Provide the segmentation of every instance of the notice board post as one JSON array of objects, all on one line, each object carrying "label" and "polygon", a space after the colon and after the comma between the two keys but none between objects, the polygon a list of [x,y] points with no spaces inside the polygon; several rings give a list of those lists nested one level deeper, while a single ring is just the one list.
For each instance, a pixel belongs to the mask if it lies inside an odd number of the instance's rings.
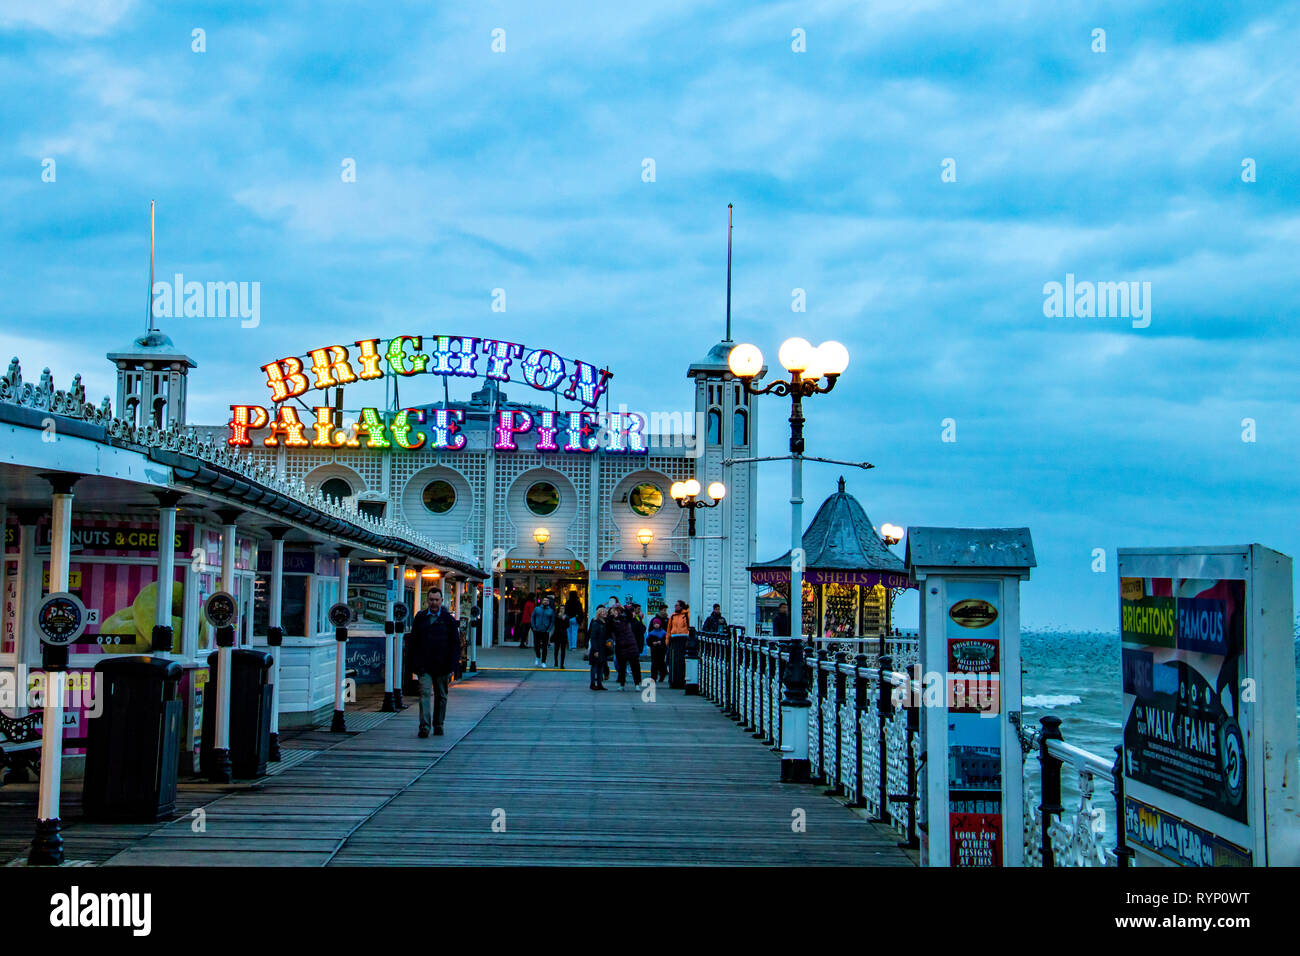
[{"label": "notice board post", "polygon": [[905,687],[909,705],[919,709],[925,762],[918,791],[923,811],[920,833],[922,863],[931,866],[978,867],[1022,866],[1023,862],[1023,774],[1019,727],[1021,692],[1019,624],[1019,586],[1036,564],[1028,528],[912,528],[908,530],[907,566],[920,591],[920,688]]},{"label": "notice board post", "polygon": [[1291,557],[1258,545],[1117,550],[1124,710],[1122,743],[1125,838],[1143,866],[1293,866],[1300,862],[1296,817],[1296,698]]}]

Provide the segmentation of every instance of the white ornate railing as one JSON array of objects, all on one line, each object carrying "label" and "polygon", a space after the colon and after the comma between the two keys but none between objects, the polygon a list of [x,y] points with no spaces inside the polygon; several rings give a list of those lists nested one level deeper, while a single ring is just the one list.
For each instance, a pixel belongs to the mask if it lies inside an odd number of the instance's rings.
[{"label": "white ornate railing", "polygon": [[103,426],[109,440],[145,448],[177,452],[233,472],[322,513],[350,522],[373,533],[395,538],[443,557],[477,567],[479,563],[459,546],[430,540],[402,520],[370,515],[307,486],[301,478],[288,479],[270,468],[215,442],[191,427],[160,428],[151,424],[141,426],[113,416],[110,399],[106,396],[98,407],[88,403],[80,375],[75,375],[70,390],[55,390],[50,369],[45,367],[37,384],[23,382],[20,362],[15,356],[0,381],[0,402]]},{"label": "white ornate railing", "polygon": [[[1131,865],[1132,851],[1127,849],[1122,839],[1124,820],[1117,816],[1115,838],[1109,836],[1105,811],[1094,803],[1097,777],[1116,783],[1116,768],[1114,762],[1061,740],[1059,718],[1043,718],[1041,729],[1030,736],[1021,730],[1024,753],[1037,752],[1040,786],[1036,789],[1028,772],[1024,784],[1025,866],[1044,866],[1044,850],[1050,848],[1052,866],[1100,866]],[[1061,772],[1067,767],[1077,775],[1078,805],[1067,809],[1062,802]],[[1048,847],[1043,846],[1043,814],[1050,816],[1047,829]],[[1115,804],[1121,803],[1122,791],[1117,788]],[[1026,760],[1026,772],[1031,768]]]},{"label": "white ornate railing", "polygon": [[[891,660],[859,654],[850,660],[846,651],[808,645],[806,664],[809,669],[808,749],[813,779],[844,797],[850,805],[864,808],[879,822],[889,823],[915,847],[922,801],[916,798],[921,760],[918,714],[904,705],[918,698],[916,683],[907,675],[893,670]],[[701,692],[759,737],[774,745],[781,737],[781,677],[789,660],[786,639],[746,636],[740,627],[725,633],[700,633]],[[877,642],[849,643],[850,648],[877,651]]]},{"label": "white ornate railing", "polygon": [[[808,650],[808,748],[812,777],[914,842],[918,827],[924,825],[925,801],[918,798],[918,778],[923,759],[918,710],[907,704],[920,699],[920,687],[911,675],[896,671],[889,657],[874,660],[863,653],[850,660],[845,652],[812,647]],[[1047,787],[1051,866],[1110,866],[1131,859],[1131,851],[1106,828],[1106,813],[1096,802],[1096,781],[1113,779],[1113,762],[1060,740],[1059,719],[1048,717],[1042,722],[1045,730],[1029,736],[1021,729],[1024,754],[1037,753]],[[788,661],[787,639],[747,637],[739,627],[728,633],[700,633],[701,692],[770,745],[781,739],[781,676]],[[1042,820],[1045,802],[1028,774],[1025,784],[1025,865],[1043,866]],[[1078,805],[1061,807],[1060,773],[1065,766],[1078,776]]]}]

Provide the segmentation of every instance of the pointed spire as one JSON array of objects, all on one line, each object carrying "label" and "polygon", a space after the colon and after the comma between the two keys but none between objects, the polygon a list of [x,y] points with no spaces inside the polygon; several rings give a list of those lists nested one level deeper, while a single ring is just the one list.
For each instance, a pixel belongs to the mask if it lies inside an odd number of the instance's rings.
[{"label": "pointed spire", "polygon": [[726,333],[724,341],[728,342],[732,341],[731,330],[731,286],[732,264],[732,214],[733,204],[728,203],[728,231],[727,254],[727,280],[726,303]]},{"label": "pointed spire", "polygon": [[843,476],[840,476],[838,480],[838,493],[844,494],[846,489],[845,480]]}]

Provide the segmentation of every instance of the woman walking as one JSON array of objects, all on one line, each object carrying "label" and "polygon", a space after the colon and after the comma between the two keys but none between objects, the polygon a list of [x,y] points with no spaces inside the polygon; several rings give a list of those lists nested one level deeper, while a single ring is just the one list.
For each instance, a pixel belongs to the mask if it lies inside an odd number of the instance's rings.
[{"label": "woman walking", "polygon": [[590,690],[605,690],[603,679],[605,664],[605,619],[606,609],[602,607],[598,611],[588,627],[588,660],[590,667]]},{"label": "woman walking", "polygon": [[568,647],[566,640],[566,634],[569,628],[565,606],[559,606],[556,610],[554,630],[552,637],[554,649],[554,667],[563,669]]},{"label": "woman walking", "polygon": [[565,615],[568,621],[568,649],[576,649],[580,622],[584,615],[584,611],[581,600],[576,591],[570,591],[565,606]]}]

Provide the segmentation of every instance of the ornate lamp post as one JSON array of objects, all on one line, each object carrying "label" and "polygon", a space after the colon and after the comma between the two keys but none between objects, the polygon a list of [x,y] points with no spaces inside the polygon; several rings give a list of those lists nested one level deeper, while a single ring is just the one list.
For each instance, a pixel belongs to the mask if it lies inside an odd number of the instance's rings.
[{"label": "ornate lamp post", "polygon": [[726,488],[723,482],[715,481],[709,484],[707,491],[709,500],[700,499],[701,485],[694,477],[685,481],[675,482],[670,486],[670,495],[679,507],[688,510],[688,535],[690,539],[690,558],[692,563],[691,586],[692,613],[699,614],[703,600],[702,587],[703,583],[702,562],[697,562],[695,554],[696,522],[696,509],[717,507],[726,496]]},{"label": "ornate lamp post", "polygon": [[792,635],[803,637],[802,584],[803,573],[802,532],[802,463],[804,448],[802,403],[804,398],[831,391],[849,363],[849,352],[840,342],[828,341],[815,348],[806,339],[795,337],[785,341],[780,347],[778,356],[782,366],[790,373],[789,381],[778,379],[761,388],[754,387],[754,380],[763,367],[762,352],[753,344],[741,344],[732,349],[728,362],[730,370],[742,382],[749,395],[773,394],[791,397],[790,427],[791,479],[791,574],[790,597]]}]

